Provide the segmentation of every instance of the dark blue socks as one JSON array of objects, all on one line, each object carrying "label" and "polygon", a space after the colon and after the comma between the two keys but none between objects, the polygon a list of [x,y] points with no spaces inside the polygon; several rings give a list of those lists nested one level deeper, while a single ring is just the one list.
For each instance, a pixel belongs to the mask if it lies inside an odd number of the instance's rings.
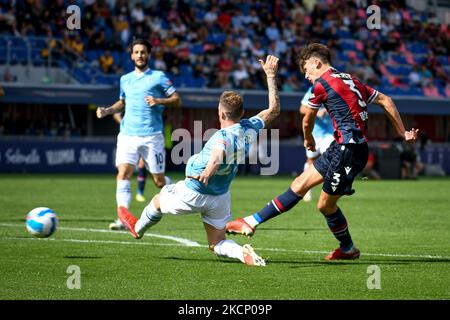
[{"label": "dark blue socks", "polygon": [[137,176],[138,184],[138,194],[139,194],[143,195],[145,187],[147,174],[146,168],[145,167],[143,168],[138,168],[138,178]]},{"label": "dark blue socks", "polygon": [[325,217],[328,225],[331,231],[339,242],[340,244],[340,248],[345,252],[351,250],[353,246],[353,244],[350,233],[348,229],[347,222],[339,207],[338,210],[334,213]]},{"label": "dark blue socks", "polygon": [[270,202],[259,212],[254,214],[253,217],[260,223],[264,222],[280,214],[289,210],[295,206],[302,198],[302,197],[298,195],[289,188],[286,192],[275,198]]}]

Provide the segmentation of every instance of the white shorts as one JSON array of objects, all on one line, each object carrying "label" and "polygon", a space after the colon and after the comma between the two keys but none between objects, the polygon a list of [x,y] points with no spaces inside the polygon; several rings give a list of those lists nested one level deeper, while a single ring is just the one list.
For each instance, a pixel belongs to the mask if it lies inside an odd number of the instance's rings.
[{"label": "white shorts", "polygon": [[230,192],[220,195],[212,195],[202,194],[192,190],[186,186],[185,181],[180,181],[175,184],[167,185],[162,188],[159,195],[160,207],[162,214],[169,214],[178,215],[200,213],[203,221],[217,229],[224,229],[227,222],[231,219],[230,200]]},{"label": "white shorts", "polygon": [[121,164],[130,164],[136,166],[140,157],[144,160],[146,168],[149,172],[157,174],[165,172],[165,157],[164,138],[163,134],[158,134],[147,136],[130,136],[120,133],[118,134],[117,141],[116,158],[115,162],[117,167]]},{"label": "white shorts", "polygon": [[316,147],[316,151],[310,151],[306,149],[306,157],[309,158],[316,158],[325,152],[331,144],[335,139],[332,135],[329,135],[325,137],[320,139],[315,139],[316,144],[315,149]]}]

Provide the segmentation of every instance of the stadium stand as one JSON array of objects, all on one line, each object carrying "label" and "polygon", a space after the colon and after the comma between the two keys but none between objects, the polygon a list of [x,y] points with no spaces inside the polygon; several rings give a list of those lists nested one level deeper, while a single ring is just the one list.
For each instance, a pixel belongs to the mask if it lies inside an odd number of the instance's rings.
[{"label": "stadium stand", "polygon": [[[308,84],[301,78],[293,59],[301,46],[312,41],[325,42],[334,49],[334,65],[364,76],[370,74],[365,80],[390,94],[405,95],[421,95],[435,97],[449,97],[450,90],[449,41],[450,30],[447,24],[439,21],[433,12],[419,11],[401,1],[379,1],[385,15],[380,30],[367,30],[366,23],[365,1],[269,1],[265,2],[245,1],[145,1],[107,0],[93,1],[16,1],[13,6],[10,1],[2,0],[0,4],[0,64],[16,65],[30,62],[37,67],[49,62],[64,69],[80,84],[117,85],[120,75],[133,69],[126,47],[132,36],[145,36],[154,45],[152,66],[167,71],[178,87],[263,89],[264,83],[259,66],[252,61],[257,57],[272,53],[282,56],[280,87],[284,90],[305,90]],[[82,27],[79,33],[65,29],[67,13],[65,9],[70,3],[81,7]],[[223,70],[224,62],[229,70],[242,69],[238,75]],[[110,54],[107,63],[112,67],[105,67],[103,55]],[[199,69],[191,68],[199,63],[203,64]],[[411,88],[410,76],[416,80]],[[222,61],[225,56],[229,61]]]},{"label": "stadium stand", "polygon": [[[420,153],[427,165],[440,165],[450,175],[450,86],[449,45],[450,31],[445,14],[435,15],[450,11],[450,1],[437,1],[441,7],[413,0],[378,1],[382,11],[380,30],[369,30],[366,25],[368,0],[279,0],[267,1],[245,0],[175,0],[129,0],[0,0],[0,84],[5,94],[1,97],[0,128],[0,171],[31,172],[55,168],[21,163],[14,167],[4,161],[7,150],[18,161],[32,160],[35,147],[43,165],[47,148],[73,149],[98,148],[112,156],[114,147],[112,142],[103,147],[107,141],[113,141],[118,129],[114,121],[97,121],[94,111],[97,106],[111,105],[117,99],[120,76],[134,69],[127,46],[134,37],[143,37],[151,41],[153,48],[150,67],[166,71],[184,100],[182,109],[168,109],[164,112],[173,129],[182,128],[194,133],[194,121],[202,120],[202,130],[217,127],[216,115],[217,97],[224,89],[237,89],[243,93],[247,117],[253,115],[268,102],[264,86],[265,81],[258,59],[269,54],[280,56],[279,82],[283,116],[273,124],[273,128],[279,128],[280,148],[280,172],[291,173],[301,167],[304,155],[299,128],[301,118],[298,112],[299,100],[308,87],[294,60],[300,49],[309,42],[320,41],[332,48],[334,67],[352,73],[381,91],[393,96],[405,122],[410,127],[418,127],[431,141]],[[393,141],[394,135],[380,109],[374,106],[370,108],[369,140],[383,147]],[[73,3],[81,8],[81,29],[69,30],[66,25],[68,16],[66,9]],[[96,167],[91,170],[115,171],[109,158],[107,167]],[[81,163],[77,170],[83,173],[87,166]],[[73,167],[68,166],[60,169],[70,171]]]}]

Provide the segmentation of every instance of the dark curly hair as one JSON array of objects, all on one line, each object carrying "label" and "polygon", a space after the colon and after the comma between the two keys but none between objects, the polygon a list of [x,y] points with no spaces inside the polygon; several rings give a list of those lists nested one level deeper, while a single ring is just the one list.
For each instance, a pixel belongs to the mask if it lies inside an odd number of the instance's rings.
[{"label": "dark curly hair", "polygon": [[304,65],[306,61],[307,60],[312,57],[318,58],[322,63],[329,64],[331,63],[331,54],[329,49],[326,45],[319,43],[314,43],[310,44],[301,51],[296,60],[297,63],[302,73],[303,72],[304,74]]}]

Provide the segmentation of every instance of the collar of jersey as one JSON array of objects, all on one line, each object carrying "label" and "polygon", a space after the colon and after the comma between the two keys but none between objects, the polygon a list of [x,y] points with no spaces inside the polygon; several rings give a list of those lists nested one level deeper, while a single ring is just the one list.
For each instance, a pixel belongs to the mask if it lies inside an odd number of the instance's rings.
[{"label": "collar of jersey", "polygon": [[150,67],[144,72],[139,74],[136,73],[136,70],[133,71],[135,75],[139,77],[142,76],[143,76],[151,72],[152,71]]}]

